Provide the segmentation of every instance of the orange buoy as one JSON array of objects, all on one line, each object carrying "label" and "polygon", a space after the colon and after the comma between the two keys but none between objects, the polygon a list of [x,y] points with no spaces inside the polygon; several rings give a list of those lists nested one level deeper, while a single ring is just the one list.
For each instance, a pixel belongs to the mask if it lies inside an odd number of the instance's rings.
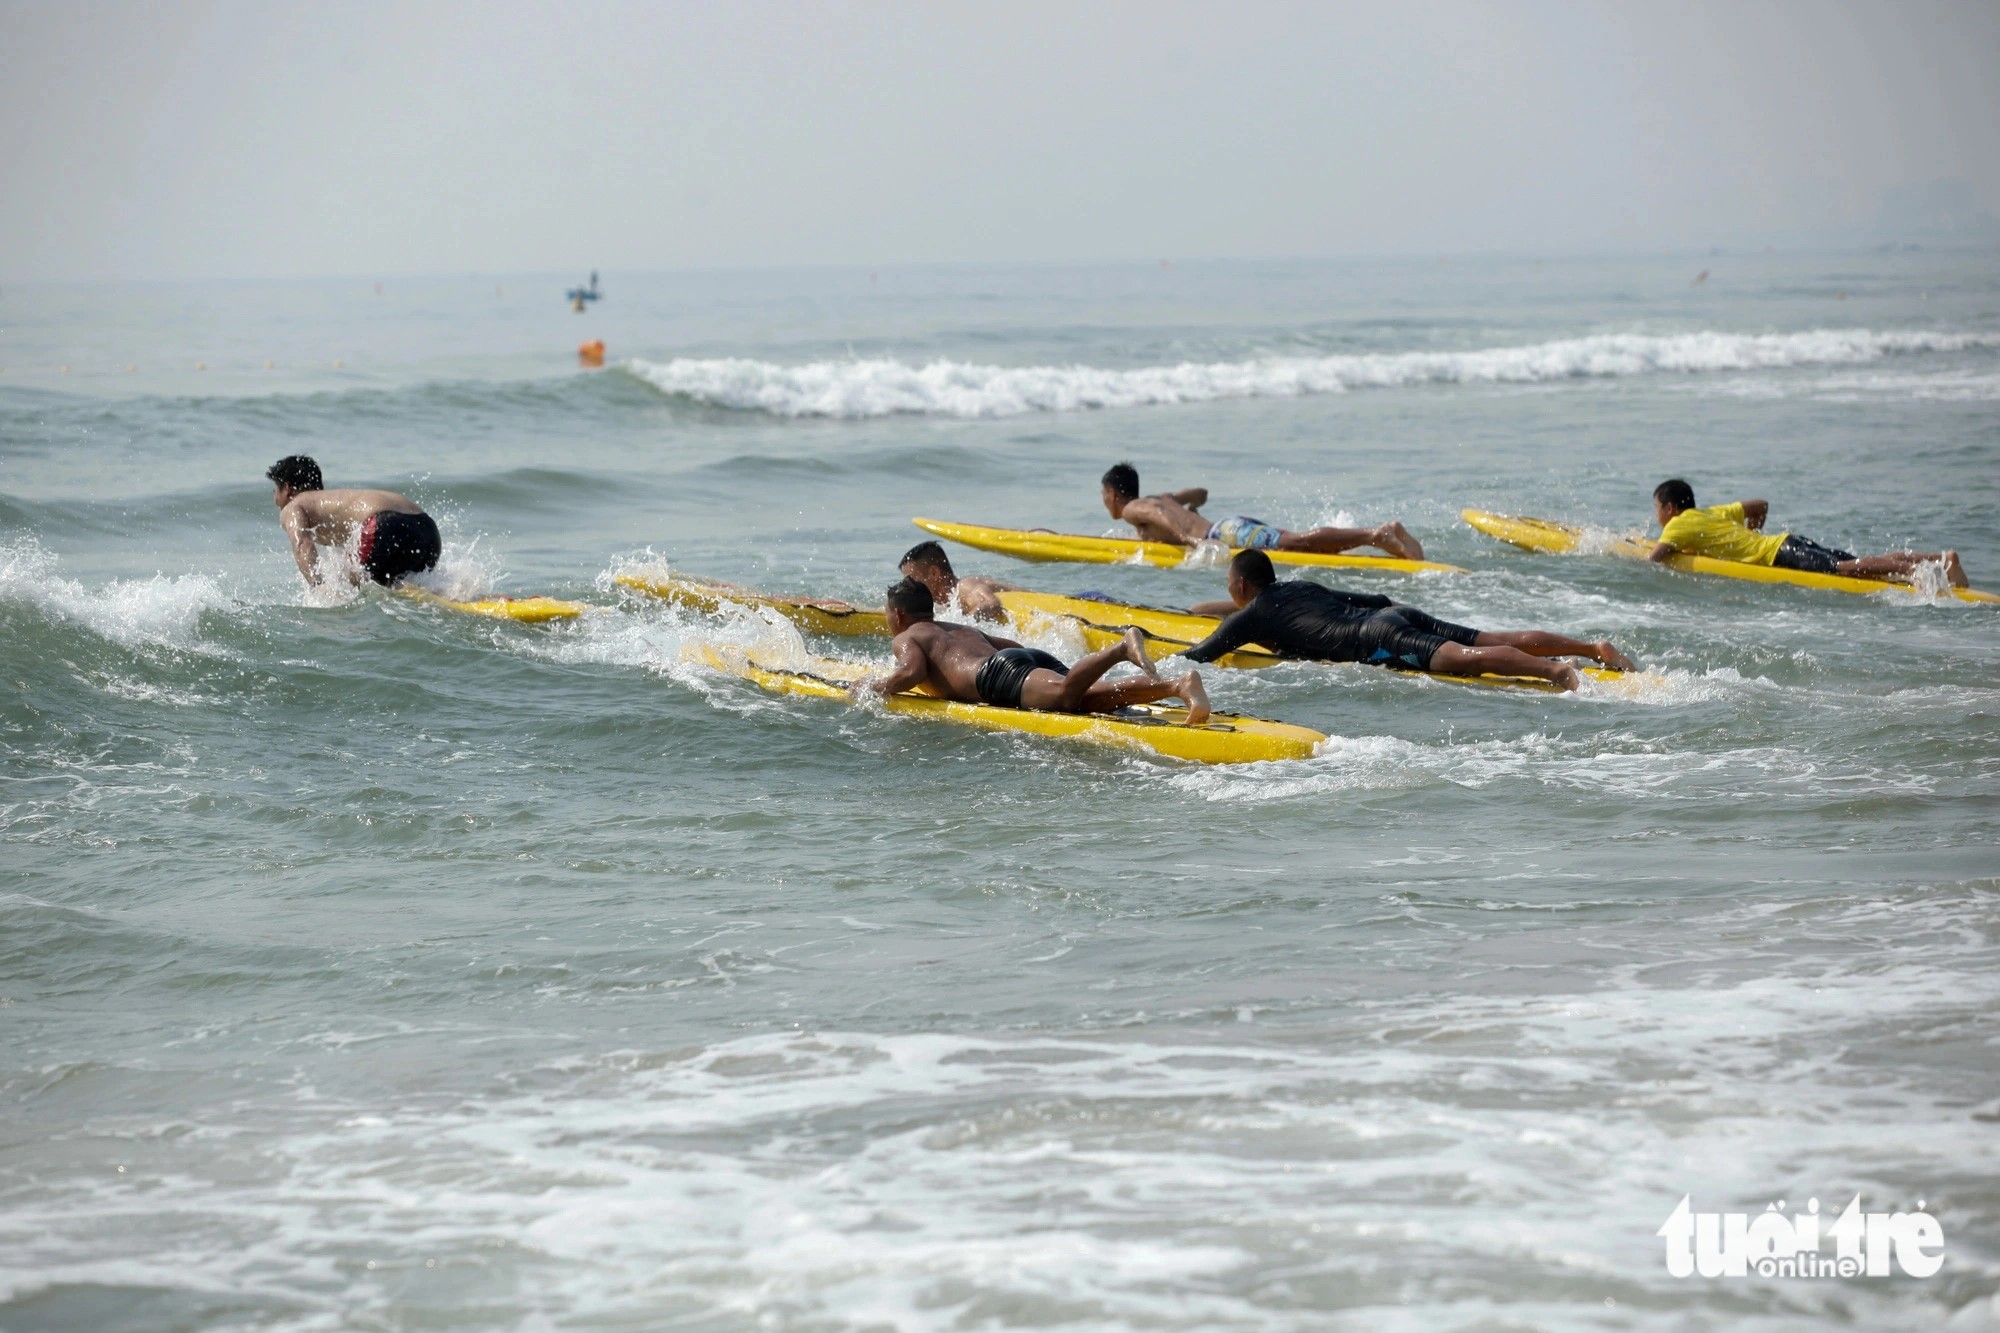
[{"label": "orange buoy", "polygon": [[604,341],[600,339],[583,342],[578,349],[578,356],[580,364],[586,367],[601,367],[604,363],[606,352]]}]

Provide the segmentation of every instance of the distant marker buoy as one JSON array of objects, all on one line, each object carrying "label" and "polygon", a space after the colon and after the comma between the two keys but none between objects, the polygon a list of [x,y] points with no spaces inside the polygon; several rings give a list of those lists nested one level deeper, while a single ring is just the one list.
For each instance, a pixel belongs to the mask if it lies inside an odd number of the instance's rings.
[{"label": "distant marker buoy", "polygon": [[68,364],[62,364],[59,369],[59,373],[66,375],[71,372]]},{"label": "distant marker buoy", "polygon": [[605,343],[601,340],[586,341],[578,346],[578,357],[580,364],[586,367],[602,367],[605,359]]},{"label": "distant marker buoy", "polygon": [[344,360],[336,359],[333,363],[333,369],[340,369],[344,367]]},{"label": "distant marker buoy", "polygon": [[266,359],[263,364],[263,368],[267,370],[273,369],[274,364],[271,359]]},{"label": "distant marker buoy", "polygon": [[136,365],[128,363],[125,369],[126,373],[136,373]]},{"label": "distant marker buoy", "polygon": [[195,366],[195,371],[205,371],[207,368],[205,362],[197,362]]},{"label": "distant marker buoy", "polygon": [[382,296],[383,292],[383,284],[378,281],[374,283],[374,294],[378,297]]}]

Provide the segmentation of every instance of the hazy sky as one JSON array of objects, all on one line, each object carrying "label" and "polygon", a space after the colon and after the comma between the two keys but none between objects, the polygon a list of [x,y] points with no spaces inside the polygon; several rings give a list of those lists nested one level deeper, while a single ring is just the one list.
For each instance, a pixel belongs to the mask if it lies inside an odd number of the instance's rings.
[{"label": "hazy sky", "polygon": [[1123,259],[1707,245],[1754,235],[1872,220],[1883,187],[1963,177],[1986,208],[2000,213],[2000,4],[1696,3],[954,3],[206,3],[0,3],[0,278],[251,276],[983,260]]}]

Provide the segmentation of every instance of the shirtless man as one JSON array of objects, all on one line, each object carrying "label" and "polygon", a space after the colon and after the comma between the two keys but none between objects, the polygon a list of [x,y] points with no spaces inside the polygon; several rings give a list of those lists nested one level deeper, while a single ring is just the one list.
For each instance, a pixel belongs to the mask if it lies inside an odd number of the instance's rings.
[{"label": "shirtless man", "polygon": [[1422,546],[1400,523],[1393,521],[1372,529],[1324,527],[1303,531],[1284,530],[1250,517],[1234,516],[1211,522],[1196,512],[1208,500],[1207,490],[1197,487],[1140,498],[1138,474],[1132,464],[1122,462],[1109,469],[1101,479],[1103,505],[1114,519],[1130,522],[1146,540],[1191,547],[1210,540],[1235,548],[1337,554],[1360,546],[1372,546],[1400,559],[1422,560]]},{"label": "shirtless man", "polygon": [[978,620],[1001,621],[1006,616],[997,596],[999,592],[1016,590],[1017,586],[986,576],[957,577],[943,548],[933,539],[915,545],[900,559],[899,568],[902,576],[921,582],[930,590],[935,605],[948,606],[955,600],[966,615]]},{"label": "shirtless man", "polygon": [[[918,689],[940,698],[1005,707],[1069,713],[1110,713],[1127,706],[1178,696],[1187,705],[1187,726],[1206,723],[1211,709],[1197,672],[1189,671],[1177,679],[1163,679],[1145,651],[1138,630],[1130,630],[1120,644],[1087,655],[1071,669],[1049,654],[971,627],[937,623],[930,589],[916,579],[906,578],[888,590],[885,611],[892,635],[893,671],[858,683],[854,690],[884,696]],[[1146,674],[1141,678],[1107,682],[1100,679],[1119,662],[1130,662]]]},{"label": "shirtless man", "polygon": [[1619,670],[1632,670],[1634,663],[1608,641],[1584,641],[1542,630],[1484,631],[1449,623],[1379,595],[1346,593],[1304,580],[1278,581],[1267,554],[1246,549],[1233,558],[1227,576],[1232,612],[1209,637],[1180,655],[1190,661],[1207,662],[1252,642],[1279,656],[1307,660],[1364,663],[1450,675],[1498,674],[1536,677],[1573,691],[1580,682],[1574,666],[1552,659],[1576,655]]},{"label": "shirtless man", "polygon": [[1830,548],[1790,531],[1770,536],[1762,532],[1770,507],[1765,499],[1749,499],[1698,509],[1690,483],[1678,478],[1662,482],[1654,491],[1655,516],[1662,528],[1661,538],[1647,558],[1662,563],[1678,553],[1855,578],[1908,582],[1920,564],[1938,563],[1952,586],[1967,587],[1969,582],[1956,551],[1921,553],[1906,551],[1859,557],[1847,551]]},{"label": "shirtless man", "polygon": [[435,522],[407,497],[391,491],[374,489],[324,490],[321,469],[311,457],[295,455],[280,459],[265,473],[275,486],[274,497],[299,570],[309,585],[325,582],[316,550],[322,545],[343,547],[359,532],[356,554],[363,572],[378,584],[390,585],[407,576],[434,568],[441,552],[441,538]]}]

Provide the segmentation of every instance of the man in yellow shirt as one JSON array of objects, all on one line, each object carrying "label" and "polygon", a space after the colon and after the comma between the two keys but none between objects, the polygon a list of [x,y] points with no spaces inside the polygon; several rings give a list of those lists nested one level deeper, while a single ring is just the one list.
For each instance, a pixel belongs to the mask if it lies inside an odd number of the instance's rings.
[{"label": "man in yellow shirt", "polygon": [[1764,499],[1745,500],[1697,509],[1691,486],[1682,479],[1663,481],[1653,492],[1656,517],[1663,530],[1648,559],[1662,563],[1678,553],[1855,578],[1907,582],[1920,564],[1940,563],[1951,585],[1969,586],[1957,552],[1921,553],[1907,551],[1862,557],[1826,546],[1788,531],[1772,536],[1762,532],[1770,508]]}]

